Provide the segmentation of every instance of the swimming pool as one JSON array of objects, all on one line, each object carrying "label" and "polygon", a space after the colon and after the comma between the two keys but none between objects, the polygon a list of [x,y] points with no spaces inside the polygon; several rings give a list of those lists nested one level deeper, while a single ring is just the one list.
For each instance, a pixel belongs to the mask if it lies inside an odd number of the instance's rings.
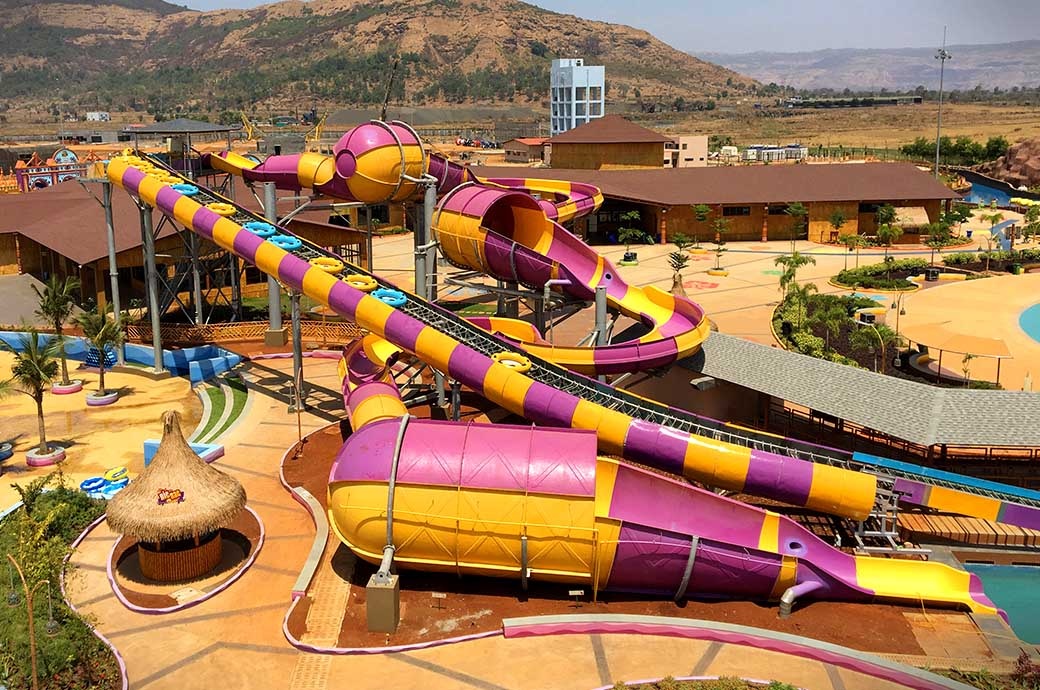
[{"label": "swimming pool", "polygon": [[1019,321],[1020,328],[1031,338],[1040,343],[1040,303],[1037,303],[1023,311],[1020,316]]},{"label": "swimming pool", "polygon": [[1021,639],[1031,644],[1040,644],[1040,566],[1014,566],[975,564],[967,563],[963,566],[970,572],[978,575],[982,582],[986,593],[995,604],[1007,612],[1012,628]]},{"label": "swimming pool", "polygon": [[966,202],[987,206],[995,200],[998,207],[1006,207],[1010,205],[1010,201],[1011,195],[1005,191],[973,180],[969,194],[962,200]]}]

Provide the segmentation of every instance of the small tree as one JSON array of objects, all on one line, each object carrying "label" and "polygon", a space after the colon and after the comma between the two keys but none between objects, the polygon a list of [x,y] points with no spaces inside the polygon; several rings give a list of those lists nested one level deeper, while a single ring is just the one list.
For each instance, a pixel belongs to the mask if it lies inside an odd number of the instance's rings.
[{"label": "small tree", "polygon": [[808,214],[808,209],[800,202],[794,202],[789,204],[785,210],[786,214],[794,219],[791,228],[791,245],[792,253],[795,252],[796,241],[800,231],[804,228],[805,220]]},{"label": "small tree", "polygon": [[950,233],[949,227],[940,221],[936,223],[930,223],[928,226],[928,237],[924,244],[931,249],[930,264],[934,265],[935,261],[935,252],[942,249],[949,243]]},{"label": "small tree", "polygon": [[83,312],[76,321],[82,329],[85,337],[99,353],[99,361],[98,396],[105,396],[107,392],[105,387],[104,378],[106,367],[106,350],[111,347],[117,347],[123,343],[125,335],[121,325],[109,317],[107,313],[99,308],[98,311]]},{"label": "small tree", "polygon": [[897,338],[895,332],[890,328],[882,324],[874,327],[865,326],[854,330],[850,333],[849,340],[850,344],[854,350],[865,351],[874,355],[874,372],[879,371],[878,353],[895,343]]},{"label": "small tree", "polygon": [[[878,225],[877,233],[877,237],[885,246],[884,262],[889,266],[891,265],[891,258],[889,253],[894,242],[902,236],[903,232],[902,228],[892,222]],[[886,277],[890,277],[890,270],[886,272]]]},{"label": "small tree", "polygon": [[805,324],[808,313],[808,308],[813,294],[818,292],[817,286],[813,283],[807,283],[803,284],[793,283],[788,289],[788,293],[786,299],[790,300],[796,307],[797,319],[796,328],[800,330]]},{"label": "small tree", "polygon": [[[712,213],[711,207],[705,204],[698,204],[693,207],[693,213],[698,224],[697,229],[707,222]],[[693,237],[694,247],[699,246],[698,232],[697,234],[696,228]]]},{"label": "small tree", "polygon": [[75,305],[75,297],[80,288],[80,282],[76,277],[68,276],[62,281],[56,276],[51,276],[42,292],[34,284],[32,288],[40,301],[34,314],[45,320],[54,328],[59,349],[61,380],[63,386],[70,385],[64,345],[63,327],[71,315]]},{"label": "small tree", "polygon": [[845,254],[844,265],[844,269],[847,270],[847,260],[848,254],[855,250],[857,259],[856,264],[858,268],[858,250],[865,240],[857,234],[846,233],[839,236],[839,241],[846,247],[847,251]]},{"label": "small tree", "polygon": [[713,250],[716,258],[714,269],[721,270],[721,255],[727,250],[724,248],[725,242],[724,237],[728,229],[729,222],[727,219],[720,217],[713,222],[714,238],[715,246]]},{"label": "small tree", "polygon": [[43,407],[44,395],[46,388],[58,374],[59,364],[57,360],[59,344],[55,339],[46,339],[42,345],[39,332],[34,328],[30,328],[22,336],[22,347],[20,351],[13,348],[5,342],[0,341],[0,349],[14,354],[15,360],[12,366],[12,382],[18,390],[32,398],[36,404],[38,420],[39,441],[38,454],[48,455],[50,450],[47,440]]},{"label": "small tree", "polygon": [[685,295],[685,290],[683,286],[683,279],[681,272],[689,265],[689,256],[683,251],[677,250],[670,253],[667,258],[669,266],[673,271],[673,282],[671,290],[673,294],[678,294]]},{"label": "small tree", "polygon": [[1040,205],[1030,205],[1027,209],[1024,215],[1024,224],[1022,228],[1022,236],[1025,241],[1029,241],[1035,236],[1040,235]]},{"label": "small tree", "polygon": [[970,381],[971,361],[977,356],[966,352],[962,358],[961,363],[964,380],[965,388],[970,387]]},{"label": "small tree", "polygon": [[847,218],[843,211],[839,209],[835,209],[830,215],[828,220],[833,230],[839,234],[839,242],[841,237],[840,232],[842,228],[847,222]]}]

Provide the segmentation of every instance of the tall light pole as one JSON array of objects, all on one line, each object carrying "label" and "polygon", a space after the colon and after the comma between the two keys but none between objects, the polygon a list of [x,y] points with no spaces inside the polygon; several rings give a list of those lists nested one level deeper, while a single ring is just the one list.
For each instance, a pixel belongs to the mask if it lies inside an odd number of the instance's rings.
[{"label": "tall light pole", "polygon": [[946,60],[952,59],[951,53],[946,50],[946,26],[944,26],[944,31],[942,47],[935,54],[935,59],[940,60],[940,79],[937,123],[936,150],[934,174],[937,179],[939,175],[940,150],[941,140],[941,119],[943,99],[943,90],[944,68]]}]

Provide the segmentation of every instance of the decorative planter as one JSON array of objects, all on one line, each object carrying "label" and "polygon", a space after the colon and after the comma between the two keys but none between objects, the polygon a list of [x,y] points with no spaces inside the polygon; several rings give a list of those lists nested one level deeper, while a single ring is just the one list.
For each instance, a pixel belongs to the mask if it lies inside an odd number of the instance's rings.
[{"label": "decorative planter", "polygon": [[66,456],[65,448],[50,443],[50,452],[46,454],[42,454],[38,452],[38,447],[27,451],[26,456],[26,462],[29,467],[41,467],[53,465],[64,460]]},{"label": "decorative planter", "polygon": [[709,269],[707,272],[708,275],[713,276],[717,276],[724,277],[729,275],[729,271],[725,269]]},{"label": "decorative planter", "polygon": [[[0,462],[9,459],[13,454],[13,445],[8,442],[0,443]],[[0,474],[2,474],[2,467],[0,467]]]},{"label": "decorative planter", "polygon": [[80,392],[83,387],[83,382],[80,380],[72,380],[68,385],[64,385],[57,383],[52,384],[50,388],[51,393],[57,395],[65,395]]},{"label": "decorative planter", "polygon": [[109,405],[115,403],[119,396],[118,391],[112,391],[102,396],[94,392],[87,394],[86,399],[87,405],[92,407]]}]

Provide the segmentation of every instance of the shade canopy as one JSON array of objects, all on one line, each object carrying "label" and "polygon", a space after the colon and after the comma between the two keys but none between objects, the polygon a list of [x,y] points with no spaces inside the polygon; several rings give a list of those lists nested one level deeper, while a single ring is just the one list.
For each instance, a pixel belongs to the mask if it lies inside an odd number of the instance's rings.
[{"label": "shade canopy", "polygon": [[1005,342],[999,338],[991,338],[960,333],[950,329],[948,322],[919,324],[902,328],[900,333],[907,339],[941,351],[985,357],[996,358],[1010,358],[1012,355]]},{"label": "shade canopy", "polygon": [[153,459],[140,475],[110,501],[106,517],[113,530],[146,542],[159,542],[181,540],[208,533],[229,525],[246,503],[245,490],[236,479],[206,463],[194,453],[181,432],[178,412],[166,411],[162,416],[164,428],[161,442]]}]

